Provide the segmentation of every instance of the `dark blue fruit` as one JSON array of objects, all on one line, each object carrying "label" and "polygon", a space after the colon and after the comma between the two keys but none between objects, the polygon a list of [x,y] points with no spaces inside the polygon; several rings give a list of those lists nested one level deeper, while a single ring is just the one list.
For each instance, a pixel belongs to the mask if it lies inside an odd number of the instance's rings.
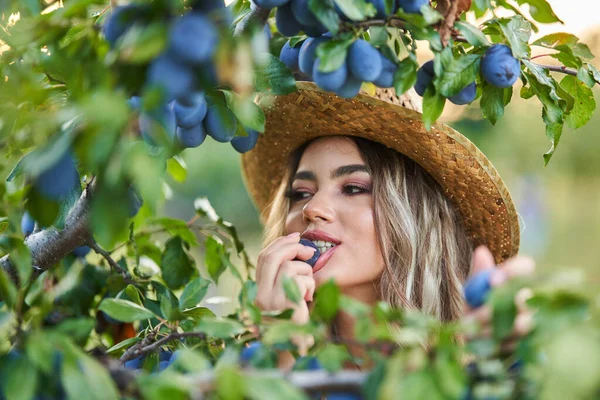
[{"label": "dark blue fruit", "polygon": [[142,98],[139,96],[132,96],[127,102],[130,107],[135,110],[140,110],[141,108],[142,102]]},{"label": "dark blue fruit", "polygon": [[327,400],[361,400],[362,396],[356,393],[352,392],[331,392],[326,394],[326,396]]},{"label": "dark blue fruit", "polygon": [[428,4],[429,4],[429,0],[398,0],[398,6],[401,7],[404,12],[409,13],[420,13],[420,9],[423,5]]},{"label": "dark blue fruit", "polygon": [[491,288],[490,283],[490,276],[494,269],[490,268],[480,272],[470,278],[464,289],[465,298],[468,304],[473,308],[483,305]]},{"label": "dark blue fruit", "polygon": [[252,0],[255,4],[262,8],[270,9],[281,6],[289,2],[289,0]]},{"label": "dark blue fruit", "polygon": [[24,236],[27,236],[33,233],[35,225],[35,221],[27,211],[23,214],[21,221],[21,230]]},{"label": "dark blue fruit", "polygon": [[337,69],[333,71],[329,72],[323,72],[319,71],[320,60],[316,59],[313,68],[313,78],[315,83],[322,89],[327,91],[334,92],[342,87],[346,81],[348,76],[348,71],[346,63],[344,63]]},{"label": "dark blue fruit", "polygon": [[132,5],[121,6],[114,8],[112,12],[102,27],[102,31],[105,38],[112,48],[114,47],[118,39],[125,34],[128,29],[139,19],[141,14],[144,12],[144,8],[139,5],[132,4]]},{"label": "dark blue fruit", "polygon": [[299,44],[295,47],[291,47],[289,41],[284,44],[281,50],[279,58],[291,71],[295,72],[299,70],[299,55],[301,46]]},{"label": "dark blue fruit", "polygon": [[472,83],[465,87],[458,93],[454,95],[449,97],[448,100],[457,105],[463,105],[471,103],[475,99],[476,95],[476,83],[472,81]]},{"label": "dark blue fruit", "polygon": [[206,101],[202,95],[202,98],[197,98],[198,102],[191,106],[187,106],[175,101],[174,106],[174,110],[177,126],[184,128],[191,128],[198,125],[202,122],[206,115],[208,107]]},{"label": "dark blue fruit", "polygon": [[245,128],[246,132],[247,132],[248,136],[242,137],[244,136],[237,136],[232,139],[231,144],[236,151],[240,153],[244,153],[249,151],[253,149],[257,141],[259,136],[259,132],[249,128]]},{"label": "dark blue fruit", "polygon": [[175,363],[180,356],[181,354],[181,350],[176,350],[170,358],[169,361],[169,365],[171,365]]},{"label": "dark blue fruit", "polygon": [[206,137],[206,132],[203,124],[201,123],[197,125],[190,128],[186,128],[180,127],[177,128],[177,139],[179,143],[183,146],[187,148],[194,148],[200,146],[204,141]]},{"label": "dark blue fruit", "polygon": [[348,78],[342,87],[334,92],[339,96],[345,98],[352,98],[359,94],[362,85],[362,81],[360,79],[356,78],[352,75],[349,75]]},{"label": "dark blue fruit", "polygon": [[319,37],[327,32],[327,28],[323,25],[319,23],[320,24],[314,25],[302,25],[302,30],[307,36],[312,37]]},{"label": "dark blue fruit", "polygon": [[371,82],[375,80],[380,76],[383,67],[381,58],[377,49],[365,40],[359,39],[350,46],[347,59],[348,67],[353,76],[363,81]]},{"label": "dark blue fruit", "polygon": [[173,353],[172,352],[167,350],[164,350],[159,353],[159,361],[169,361],[172,356]]},{"label": "dark blue fruit", "polygon": [[127,361],[123,364],[126,369],[135,370],[141,369],[144,360],[144,356],[140,356],[140,357]]},{"label": "dark blue fruit", "polygon": [[311,241],[307,239],[301,238],[303,239],[300,239],[299,243],[304,245],[315,249],[315,251],[313,255],[310,259],[305,261],[307,263],[312,266],[313,268],[321,254],[317,246]]},{"label": "dark blue fruit", "polygon": [[491,84],[497,87],[504,88],[511,87],[516,81],[520,75],[520,61],[513,57],[510,47],[501,44],[499,45],[495,45],[489,48],[484,55],[481,61],[481,72],[484,78]]},{"label": "dark blue fruit", "polygon": [[36,190],[43,196],[52,200],[59,200],[68,194],[80,184],[80,178],[76,168],[75,161],[70,151],[66,151],[56,162],[38,176],[35,180],[33,184]]},{"label": "dark blue fruit", "polygon": [[314,65],[316,57],[316,49],[318,45],[328,40],[328,38],[323,36],[318,38],[310,38],[304,41],[300,49],[299,56],[299,67],[300,71],[312,78],[313,70]]},{"label": "dark blue fruit", "polygon": [[139,117],[139,125],[142,136],[147,143],[154,146],[166,142],[170,143],[175,135],[176,125],[175,116],[172,104],[167,104],[149,113],[141,113]]},{"label": "dark blue fruit", "polygon": [[240,357],[240,361],[243,363],[248,363],[252,360],[255,355],[263,346],[264,345],[260,342],[257,341],[250,343],[241,350]]},{"label": "dark blue fruit", "polygon": [[80,258],[84,258],[90,251],[91,250],[89,246],[84,245],[76,248],[71,252],[77,257]]},{"label": "dark blue fruit", "polygon": [[295,17],[298,22],[305,26],[316,25],[320,24],[318,20],[314,14],[309,8],[309,0],[291,0],[290,4]]},{"label": "dark blue fruit", "polygon": [[296,19],[294,15],[291,6],[291,2],[277,8],[275,17],[276,21],[276,26],[279,32],[285,36],[290,37],[297,35],[302,29],[302,25]]},{"label": "dark blue fruit", "polygon": [[418,95],[423,96],[427,88],[432,81],[434,77],[434,63],[430,60],[425,63],[421,66],[417,72],[417,81],[414,87],[415,90]]},{"label": "dark blue fruit", "polygon": [[235,135],[237,127],[237,121],[234,115],[229,109],[219,106],[211,106],[208,110],[204,123],[204,127],[208,135],[209,135],[215,140],[223,143],[230,142]]},{"label": "dark blue fruit", "polygon": [[129,186],[127,195],[129,202],[129,217],[134,217],[139,211],[139,210],[143,204],[143,200],[140,194],[138,193],[137,192],[133,186]]},{"label": "dark blue fruit", "polygon": [[147,76],[147,81],[150,85],[158,87],[162,90],[166,97],[165,100],[169,102],[177,98],[185,96],[195,86],[195,79],[193,71],[184,64],[174,59],[174,56],[168,53],[164,53],[153,60],[148,69]]},{"label": "dark blue fruit", "polygon": [[[385,0],[367,0],[367,2],[374,4],[374,5],[377,10],[376,18],[384,18],[389,16],[391,14],[386,12],[385,7]],[[392,5],[391,15],[392,14],[394,14],[397,9],[396,1],[394,1]]]},{"label": "dark blue fruit", "polygon": [[379,53],[381,58],[382,66],[382,71],[380,75],[373,82],[376,86],[383,88],[388,88],[393,87],[394,77],[395,73],[398,68],[397,64],[393,62],[386,57],[381,53]]},{"label": "dark blue fruit", "polygon": [[177,103],[187,107],[192,107],[196,105],[201,103],[205,103],[206,101],[205,93],[202,91],[193,91],[195,92],[190,92],[185,95],[181,97],[176,99]]},{"label": "dark blue fruit", "polygon": [[165,370],[170,365],[169,362],[170,361],[160,361],[158,365],[158,372],[161,372]]},{"label": "dark blue fruit", "polygon": [[177,19],[173,25],[169,34],[169,43],[171,51],[178,59],[191,64],[197,65],[209,61],[214,54],[217,47],[219,37],[216,26],[210,20],[199,13],[195,12],[190,12]]}]

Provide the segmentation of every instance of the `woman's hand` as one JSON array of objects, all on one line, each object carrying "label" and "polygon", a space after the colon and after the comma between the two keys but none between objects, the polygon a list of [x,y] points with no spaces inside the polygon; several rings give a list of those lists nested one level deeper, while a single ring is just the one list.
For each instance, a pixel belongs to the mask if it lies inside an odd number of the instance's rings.
[{"label": "woman's hand", "polygon": [[[315,249],[299,244],[300,234],[296,232],[287,236],[279,237],[259,253],[257,264],[256,282],[258,286],[255,304],[263,311],[282,311],[289,308],[295,309],[291,320],[299,324],[303,324],[309,322],[309,310],[306,301],[312,301],[315,289],[315,283],[311,266],[302,260],[308,260],[313,256]],[[293,279],[296,283],[304,300],[296,304],[287,298],[283,286],[283,280],[287,277]]]},{"label": "woman's hand", "polygon": [[[492,254],[486,246],[480,246],[473,252],[471,272],[470,278],[488,269],[492,269],[489,278],[491,290],[495,287],[501,286],[509,280],[515,277],[532,275],[535,269],[535,263],[531,258],[523,256],[517,256],[509,259],[502,264],[496,266]],[[510,352],[514,351],[517,340],[530,332],[532,325],[532,311],[528,309],[525,303],[532,294],[530,288],[524,288],[519,291],[515,297],[515,303],[518,311],[514,322],[512,334],[506,339],[502,345],[501,352]],[[470,306],[465,302],[465,307],[463,321],[468,322],[476,321],[480,324],[481,329],[477,337],[490,337],[492,333],[491,318],[492,320],[492,311],[490,306],[485,304],[479,307],[474,308]],[[472,339],[472,337],[467,337],[467,339]]]}]

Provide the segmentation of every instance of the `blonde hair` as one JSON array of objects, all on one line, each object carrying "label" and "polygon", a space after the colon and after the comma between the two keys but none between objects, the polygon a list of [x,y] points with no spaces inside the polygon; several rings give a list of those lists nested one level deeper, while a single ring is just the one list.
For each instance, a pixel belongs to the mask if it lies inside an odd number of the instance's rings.
[{"label": "blonde hair", "polygon": [[[472,246],[466,233],[460,215],[443,191],[440,185],[418,164],[406,156],[379,143],[357,137],[345,136],[354,141],[372,178],[375,228],[384,260],[384,269],[376,285],[381,299],[396,307],[417,309],[434,316],[443,322],[457,319],[462,315],[463,299],[463,286],[470,269]],[[285,176],[263,218],[265,222],[264,242],[265,246],[283,234],[290,201],[283,195],[289,188],[291,176],[295,173],[303,152],[310,142],[306,142],[291,154]]]}]

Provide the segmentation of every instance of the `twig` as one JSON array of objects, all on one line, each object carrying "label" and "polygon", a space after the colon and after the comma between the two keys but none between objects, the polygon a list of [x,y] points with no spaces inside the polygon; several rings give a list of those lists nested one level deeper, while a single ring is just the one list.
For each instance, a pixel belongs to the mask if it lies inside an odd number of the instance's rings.
[{"label": "twig", "polygon": [[128,271],[121,267],[118,263],[114,261],[109,252],[101,248],[93,239],[88,242],[89,247],[93,249],[96,253],[101,255],[108,263],[113,269],[119,270],[125,279],[128,275]]},{"label": "twig", "polygon": [[546,68],[551,71],[563,73],[568,75],[577,76],[577,71],[571,69],[564,66],[555,66],[538,64],[537,65],[543,68]]},{"label": "twig", "polygon": [[120,361],[123,362],[133,359],[154,351],[163,345],[173,340],[176,340],[187,337],[195,337],[201,339],[206,339],[205,333],[199,332],[183,332],[179,333],[172,333],[152,343],[155,337],[155,333],[150,334],[141,342],[131,347],[121,356]]}]

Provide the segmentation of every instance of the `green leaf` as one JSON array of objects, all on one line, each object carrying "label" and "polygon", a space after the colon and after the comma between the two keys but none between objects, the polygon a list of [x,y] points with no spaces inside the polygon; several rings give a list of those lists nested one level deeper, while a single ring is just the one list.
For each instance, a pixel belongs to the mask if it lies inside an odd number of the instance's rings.
[{"label": "green leaf", "polygon": [[210,221],[215,222],[219,221],[220,219],[216,212],[210,203],[210,201],[205,197],[199,197],[194,200],[194,206],[196,213],[202,217],[207,217]]},{"label": "green leaf", "polygon": [[104,312],[114,319],[124,322],[132,322],[155,317],[155,315],[149,310],[144,307],[130,301],[121,299],[105,298],[100,304],[98,309]]},{"label": "green leaf", "polygon": [[436,92],[434,87],[431,84],[426,90],[423,97],[423,116],[422,114],[423,121],[427,130],[430,130],[432,125],[434,124],[441,115],[445,106],[446,98],[442,95]]},{"label": "green leaf", "polygon": [[512,96],[513,87],[505,88],[499,88],[486,82],[483,85],[483,93],[480,102],[480,104],[484,117],[488,119],[493,125],[503,116],[505,107]]},{"label": "green leaf", "polygon": [[5,376],[3,380],[4,392],[7,399],[24,400],[29,400],[33,399],[35,394],[38,383],[38,374],[36,368],[24,357],[20,357],[17,359],[12,361],[9,367],[5,369]]},{"label": "green leaf", "polygon": [[370,42],[374,46],[382,46],[386,44],[388,39],[388,32],[386,27],[382,26],[373,26],[369,28]]},{"label": "green leaf", "polygon": [[134,285],[130,284],[129,283],[125,289],[125,292],[130,299],[134,302],[140,305],[142,305],[143,304],[139,291]]},{"label": "green leaf", "polygon": [[496,340],[500,340],[505,338],[512,332],[515,318],[517,313],[517,309],[515,303],[515,299],[516,291],[513,285],[505,285],[507,286],[496,287],[491,293],[489,300],[493,310],[492,324],[493,330],[493,335]]},{"label": "green leaf", "polygon": [[553,48],[560,45],[567,45],[571,46],[576,44],[579,40],[579,38],[573,34],[561,32],[557,32],[555,33],[549,34],[542,37],[533,42],[532,45],[542,46],[548,48]]},{"label": "green leaf", "polygon": [[189,309],[188,309],[182,312],[185,316],[197,321],[205,317],[206,316],[216,317],[216,316],[213,311],[205,307],[197,307]]},{"label": "green leaf", "polygon": [[13,282],[9,277],[5,270],[2,268],[0,268],[0,300],[4,301],[9,308],[13,307],[15,303],[17,291],[15,286]]},{"label": "green leaf", "polygon": [[197,242],[196,235],[192,231],[186,222],[180,219],[163,217],[159,218],[154,218],[149,220],[148,223],[150,225],[157,225],[165,229],[170,235],[174,236],[178,236],[186,242],[191,246],[196,246]]},{"label": "green leaf", "polygon": [[160,300],[160,306],[161,312],[164,318],[170,321],[178,321],[185,318],[185,315],[181,311],[178,306],[178,302],[176,297],[171,291],[167,289],[159,296]]},{"label": "green leaf", "polygon": [[425,5],[421,7],[421,14],[427,26],[428,25],[433,25],[438,22],[444,20],[444,18],[436,9],[432,8],[429,4],[425,4]]},{"label": "green leaf", "polygon": [[109,348],[109,349],[105,351],[110,354],[122,349],[131,347],[133,345],[143,340],[141,337],[135,337],[129,338],[122,341]]},{"label": "green leaf", "polygon": [[560,86],[567,92],[573,96],[575,100],[573,108],[567,116],[566,121],[569,126],[574,129],[577,129],[585,125],[591,118],[596,107],[596,104],[593,91],[582,82],[573,76],[567,75],[560,81]]},{"label": "green leaf", "polygon": [[180,297],[179,302],[179,308],[183,310],[197,306],[206,294],[210,283],[208,280],[198,277],[189,282],[185,287]]},{"label": "green leaf", "polygon": [[117,50],[121,61],[132,64],[143,64],[152,60],[164,51],[167,45],[168,34],[167,29],[167,25],[163,23],[143,24],[133,24],[119,40]]},{"label": "green leaf", "polygon": [[163,277],[169,288],[175,290],[180,288],[186,284],[197,272],[195,267],[195,263],[192,257],[184,250],[182,238],[178,236],[172,238],[167,241],[161,260],[161,268]]},{"label": "green leaf", "polygon": [[456,94],[476,80],[479,70],[481,55],[475,54],[470,54],[453,59],[451,63],[447,66],[439,80],[437,87],[440,94],[446,97],[449,97]]},{"label": "green leaf", "polygon": [[408,90],[415,85],[417,78],[417,70],[418,66],[415,61],[411,57],[407,57],[399,63],[399,66],[395,73],[394,78],[394,87],[397,94],[403,94]]},{"label": "green leaf", "polygon": [[252,400],[278,399],[295,400],[304,400],[307,398],[304,392],[285,380],[271,377],[262,377],[258,376],[251,379],[247,379],[245,382],[245,396]]},{"label": "green leaf", "polygon": [[529,58],[530,50],[528,43],[531,35],[531,24],[521,16],[517,15],[509,19],[500,19],[498,23],[510,45],[514,57],[520,59]]},{"label": "green leaf", "polygon": [[227,90],[222,90],[226,100],[228,109],[229,108],[245,128],[250,128],[259,132],[264,132],[266,119],[263,110],[258,105],[253,102],[253,97],[247,96],[243,98],[234,92]]},{"label": "green leaf", "polygon": [[326,72],[330,72],[338,69],[345,63],[349,46],[354,42],[352,35],[345,35],[342,37],[326,41],[317,45],[316,54],[320,61],[319,64],[319,71]]},{"label": "green leaf", "polygon": [[328,371],[332,372],[340,370],[342,367],[344,362],[353,359],[348,352],[346,346],[337,344],[327,344],[324,348],[317,353],[317,357],[322,366]]},{"label": "green leaf", "polygon": [[205,317],[200,320],[196,327],[196,330],[204,333],[207,335],[219,338],[229,338],[235,335],[241,334],[245,331],[245,327],[239,322],[235,320],[216,317]]},{"label": "green leaf", "polygon": [[517,0],[518,5],[529,4],[529,12],[532,17],[537,21],[543,23],[552,23],[557,22],[564,23],[554,12],[550,4],[545,0]]},{"label": "green leaf", "polygon": [[374,17],[376,14],[376,9],[374,5],[363,0],[335,0],[335,2],[344,15],[345,15],[350,19],[354,21],[361,21],[369,17]]},{"label": "green leaf", "polygon": [[294,78],[292,73],[280,59],[269,53],[265,55],[267,61],[262,72],[258,74],[255,83],[256,91],[265,91],[270,89],[273,94],[280,95],[290,94],[297,90],[295,78]]},{"label": "green leaf", "polygon": [[300,303],[303,298],[299,288],[295,280],[289,277],[284,277],[283,282],[282,282],[285,295],[291,301],[296,304]]},{"label": "green leaf", "polygon": [[319,316],[326,321],[331,321],[337,313],[340,305],[340,290],[332,279],[318,287],[314,296],[314,306],[313,310],[315,315]]},{"label": "green leaf", "polygon": [[490,46],[491,44],[483,32],[476,27],[468,23],[463,21],[458,20],[455,22],[455,26],[468,42],[470,44],[474,46]]},{"label": "green leaf", "polygon": [[185,163],[178,155],[167,160],[167,170],[170,176],[177,182],[182,183],[186,180],[187,176],[187,169]]},{"label": "green leaf", "polygon": [[215,238],[208,236],[205,243],[205,263],[209,274],[211,278],[217,283],[220,276],[225,270],[226,266],[223,261],[222,256],[225,252],[224,248],[222,243]]},{"label": "green leaf", "polygon": [[62,384],[69,399],[80,399],[84,398],[92,400],[117,400],[119,396],[114,382],[110,376],[108,371],[93,358],[84,354],[77,354],[77,358],[72,355],[66,356],[63,365],[61,377]]},{"label": "green leaf", "polygon": [[309,8],[312,12],[323,25],[333,34],[337,34],[339,27],[341,21],[336,11],[330,2],[319,0],[309,0],[308,4]]}]

